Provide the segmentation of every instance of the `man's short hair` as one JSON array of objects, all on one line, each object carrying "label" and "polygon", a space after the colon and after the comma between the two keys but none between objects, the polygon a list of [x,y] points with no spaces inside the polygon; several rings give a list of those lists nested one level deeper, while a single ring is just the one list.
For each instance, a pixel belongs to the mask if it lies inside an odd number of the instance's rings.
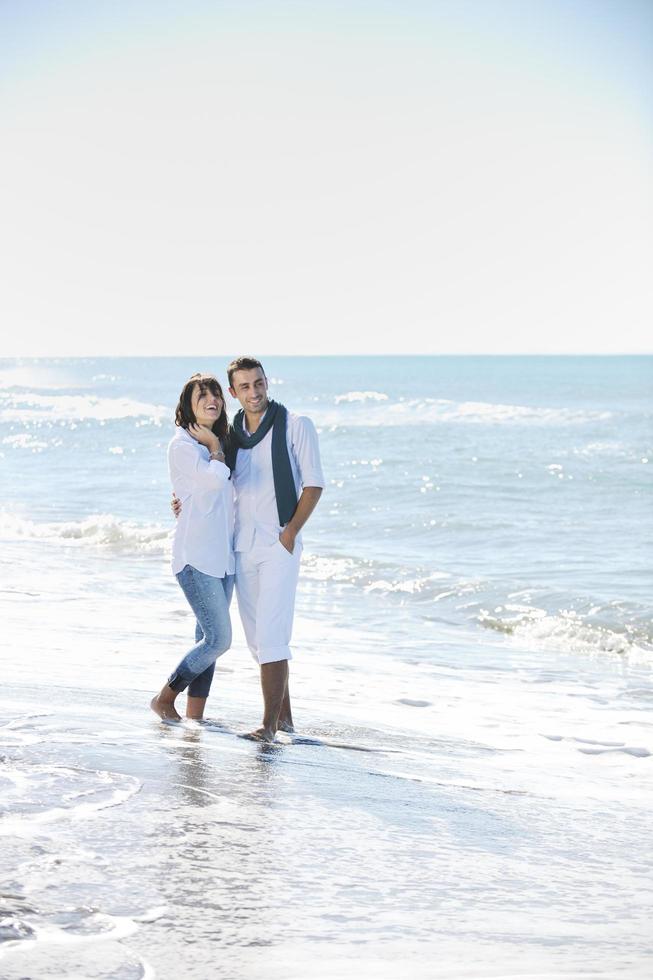
[{"label": "man's short hair", "polygon": [[229,386],[233,388],[233,375],[240,370],[248,370],[260,368],[265,377],[265,372],[262,364],[258,359],[248,356],[241,356],[231,361],[227,368]]}]

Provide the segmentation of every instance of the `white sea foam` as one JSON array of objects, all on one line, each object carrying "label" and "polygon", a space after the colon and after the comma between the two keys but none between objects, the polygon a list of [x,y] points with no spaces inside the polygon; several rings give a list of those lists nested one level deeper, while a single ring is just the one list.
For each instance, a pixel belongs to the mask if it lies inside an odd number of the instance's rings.
[{"label": "white sea foam", "polygon": [[32,433],[24,432],[7,436],[2,439],[2,444],[15,449],[29,449],[33,451],[42,451],[48,447],[48,442],[38,439]]},{"label": "white sea foam", "polygon": [[514,637],[534,649],[566,650],[584,654],[600,653],[634,656],[649,660],[653,646],[653,638],[642,631],[638,636],[615,623],[612,627],[589,622],[581,616],[571,611],[560,611],[553,613],[533,607],[506,606],[507,615],[500,616],[482,609],[478,616],[479,623],[483,626]]},{"label": "white sea foam", "polygon": [[348,582],[357,580],[360,574],[360,563],[351,558],[342,556],[326,557],[313,554],[306,554],[303,558],[303,572],[313,579],[324,581]]},{"label": "white sea foam", "polygon": [[145,418],[158,425],[172,414],[170,408],[123,397],[111,398],[89,395],[47,395],[31,393],[5,395],[0,412],[0,421],[21,421],[26,422],[39,420],[60,421],[77,421],[92,420],[103,421],[134,418]]},{"label": "white sea foam", "polygon": [[433,573],[426,576],[398,580],[393,582],[382,579],[370,582],[365,588],[366,593],[378,591],[388,593],[401,593],[419,596],[428,593],[428,598],[433,598],[433,583],[438,583],[438,588],[442,587],[442,580],[450,578],[447,573]]},{"label": "white sea foam", "polygon": [[[138,919],[130,917],[113,915],[96,911],[89,911],[84,915],[80,914],[77,926],[79,931],[75,931],[70,926],[63,928],[52,922],[40,923],[36,916],[26,916],[23,923],[27,928],[26,937],[4,943],[0,955],[1,959],[13,950],[24,955],[38,946],[69,946],[121,940],[135,933],[139,928]],[[147,977],[148,973],[142,972],[141,978]],[[155,975],[150,971],[149,976]]]},{"label": "white sea foam", "polygon": [[[326,583],[347,584],[364,588],[365,592],[402,593],[420,596],[432,597],[435,591],[442,588],[442,581],[451,578],[447,572],[432,571],[422,576],[411,574],[402,575],[401,570],[388,568],[381,563],[342,556],[332,557],[309,554],[304,556],[301,573],[310,579]],[[388,577],[394,570],[395,576]]]},{"label": "white sea foam", "polygon": [[388,396],[375,392],[351,392],[336,397],[335,403],[345,408],[357,403],[362,407],[343,418],[342,410],[317,408],[311,412],[317,423],[323,427],[345,423],[349,426],[389,426],[426,423],[430,424],[449,423],[472,424],[511,424],[568,426],[603,421],[612,418],[612,412],[560,407],[530,406],[487,402],[467,401],[461,402],[445,399],[426,398],[418,399],[402,399],[388,403]]},{"label": "white sea foam", "polygon": [[[434,569],[415,575],[415,570],[345,555],[329,556],[307,553],[303,560],[303,578],[317,585],[362,589],[365,593],[391,597],[416,603],[426,612],[430,606],[446,608],[449,615],[462,623],[475,620],[481,626],[512,637],[534,649],[569,650],[584,654],[598,653],[624,655],[650,661],[653,636],[643,621],[637,629],[630,625],[634,612],[613,607],[606,622],[597,622],[595,614],[603,608],[595,605],[582,614],[558,608],[555,599],[549,601],[546,608],[515,602],[497,593],[494,585],[478,580],[456,580],[449,572]],[[0,537],[8,541],[32,540],[58,543],[64,546],[111,550],[118,553],[158,556],[169,555],[173,530],[157,524],[139,524],[122,520],[111,514],[93,515],[80,521],[36,523],[12,514],[0,513]]]},{"label": "white sea foam", "polygon": [[379,402],[388,400],[388,395],[382,392],[370,391],[352,391],[335,397],[335,404],[346,403],[362,403],[370,401]]},{"label": "white sea foam", "polygon": [[442,399],[427,399],[408,400],[388,406],[387,412],[403,419],[409,415],[417,421],[487,423],[576,424],[596,420],[604,420],[611,417],[611,413],[606,411],[598,412],[581,411],[568,408],[557,408],[470,401],[458,402]]},{"label": "white sea foam", "polygon": [[604,610],[602,605],[594,605],[583,614],[558,608],[559,597],[550,596],[547,609],[511,601],[509,595],[502,599],[494,584],[479,579],[455,580],[450,573],[435,569],[417,575],[409,569],[345,556],[328,557],[308,553],[303,560],[303,575],[309,580],[362,590],[366,593],[398,598],[418,603],[424,613],[429,605],[446,607],[449,615],[461,623],[475,621],[484,627],[526,642],[530,649],[572,650],[582,654],[600,653],[626,655],[650,662],[653,645],[653,632],[643,619],[636,628],[632,624],[634,612],[631,608],[621,610],[616,602],[605,608],[606,622],[596,622],[596,614]]},{"label": "white sea foam", "polygon": [[[141,789],[141,780],[128,774],[44,765],[33,765],[23,769],[9,766],[3,773],[4,780],[9,784],[3,790],[2,817],[0,824],[0,836],[28,836],[41,826],[62,819],[84,820],[94,816],[100,811],[124,803]],[[44,805],[43,799],[49,799],[52,805]]]},{"label": "white sea foam", "polygon": [[119,551],[152,554],[168,554],[173,530],[156,524],[141,524],[125,521],[109,514],[92,515],[80,521],[39,523],[30,521],[13,514],[0,513],[0,536],[5,540],[13,541],[27,539],[60,542],[65,544],[95,547],[109,547]]},{"label": "white sea foam", "polygon": [[579,448],[574,449],[574,455],[586,457],[605,456],[621,457],[627,454],[627,450],[623,443],[615,440],[599,440],[590,442]]}]

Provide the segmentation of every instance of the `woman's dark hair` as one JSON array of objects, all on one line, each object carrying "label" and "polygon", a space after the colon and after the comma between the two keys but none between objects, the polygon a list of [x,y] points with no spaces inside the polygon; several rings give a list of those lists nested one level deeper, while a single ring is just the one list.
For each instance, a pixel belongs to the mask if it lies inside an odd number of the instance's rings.
[{"label": "woman's dark hair", "polygon": [[218,418],[212,425],[212,431],[219,438],[225,452],[228,445],[229,439],[228,431],[229,425],[226,412],[224,395],[220,384],[215,376],[208,374],[196,373],[184,384],[175,412],[175,425],[187,429],[191,424],[196,424],[197,420],[192,408],[192,400],[195,387],[199,386],[201,395],[208,391],[222,400],[222,410]]}]

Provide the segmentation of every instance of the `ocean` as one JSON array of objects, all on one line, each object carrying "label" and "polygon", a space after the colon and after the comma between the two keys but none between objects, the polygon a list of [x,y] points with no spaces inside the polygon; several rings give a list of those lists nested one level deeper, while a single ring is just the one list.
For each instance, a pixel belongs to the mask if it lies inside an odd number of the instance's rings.
[{"label": "ocean", "polygon": [[223,377],[229,354],[214,358],[0,359],[0,595],[3,683],[0,693],[0,974],[4,978],[284,978],[640,978],[651,974],[653,890],[650,814],[653,785],[652,415],[653,357],[265,357],[272,396],[316,422],[328,487],[305,530],[290,686],[298,734],[266,747],[237,738],[261,721],[257,670],[245,646],[234,601],[235,645],[219,662],[205,724],[161,725],[147,705],[192,641],[193,620],[169,568],[172,519],[166,457],[176,399],[187,376],[201,369]]}]

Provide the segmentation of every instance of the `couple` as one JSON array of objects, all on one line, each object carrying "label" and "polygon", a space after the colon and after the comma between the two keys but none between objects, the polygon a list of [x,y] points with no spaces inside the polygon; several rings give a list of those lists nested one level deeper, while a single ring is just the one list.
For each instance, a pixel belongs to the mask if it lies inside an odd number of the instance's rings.
[{"label": "couple", "polygon": [[268,381],[260,361],[250,357],[239,357],[228,365],[229,392],[242,406],[229,427],[221,386],[213,375],[194,374],[182,390],[174,421],[179,428],[168,448],[169,469],[173,486],[173,509],[178,517],[173,546],[173,570],[197,620],[194,646],[183,658],[150,706],[164,721],[181,721],[174,702],[179,693],[188,688],[187,718],[201,720],[211,684],[216,660],[232,643],[229,605],[235,580],[238,605],[249,649],[260,667],[264,707],[263,724],[247,737],[271,742],[278,730],[293,731],[288,684],[288,666],[295,596],[302,548],[300,531],[317,504],[324,486],[316,429],[310,419],[288,413],[284,406],[268,398]]}]

